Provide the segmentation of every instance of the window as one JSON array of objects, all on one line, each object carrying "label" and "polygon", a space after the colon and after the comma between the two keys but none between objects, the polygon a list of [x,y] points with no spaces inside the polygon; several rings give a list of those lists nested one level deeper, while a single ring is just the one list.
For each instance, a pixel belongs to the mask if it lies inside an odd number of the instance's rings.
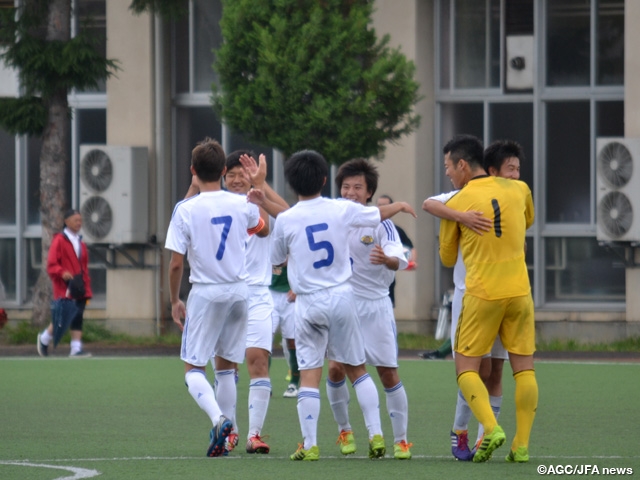
[{"label": "window", "polygon": [[0,175],[0,225],[16,225],[16,211],[15,207],[16,201],[16,164],[15,160],[16,150],[16,142],[15,137],[0,129],[0,150],[6,161],[2,160],[2,175]]},{"label": "window", "polygon": [[[521,168],[521,177],[532,189],[536,211],[536,223],[527,233],[526,260],[537,308],[598,303],[602,308],[624,309],[625,271],[619,256],[608,247],[601,246],[596,240],[594,166],[596,137],[624,136],[624,3],[620,0],[516,0],[450,1],[442,0],[436,9],[439,88],[436,93],[438,142],[434,149],[436,158],[436,190],[446,191],[452,188],[442,169],[442,147],[453,135],[464,133],[476,135],[487,144],[496,139],[511,139],[519,142],[525,150],[526,159]],[[533,89],[515,91],[497,88],[496,78],[504,78],[505,71],[495,73],[495,36],[502,22],[505,35],[533,35],[535,70],[545,75],[534,77]],[[440,267],[437,274],[438,296],[451,286],[451,271]],[[541,24],[532,26],[531,19],[539,19]]]},{"label": "window", "polygon": [[590,134],[590,108],[587,100],[577,102],[549,102],[546,107],[546,130],[547,140],[546,161],[547,165],[545,182],[546,194],[546,221],[552,223],[589,223],[591,210],[590,153],[591,149]]},{"label": "window", "polygon": [[590,0],[556,0],[547,2],[547,59],[546,63],[547,85],[556,86],[590,85],[590,49],[591,45],[590,30]]},{"label": "window", "polygon": [[625,301],[625,268],[621,261],[610,251],[600,246],[594,238],[547,238],[545,242],[546,254],[545,258],[546,280],[546,299],[550,302],[600,302]]},{"label": "window", "polygon": [[[96,40],[96,49],[102,56],[106,57],[106,4],[105,0],[75,0],[74,11],[74,26],[76,32],[81,31],[90,35]],[[87,91],[106,92],[106,81],[102,80],[96,89],[92,89]]]}]

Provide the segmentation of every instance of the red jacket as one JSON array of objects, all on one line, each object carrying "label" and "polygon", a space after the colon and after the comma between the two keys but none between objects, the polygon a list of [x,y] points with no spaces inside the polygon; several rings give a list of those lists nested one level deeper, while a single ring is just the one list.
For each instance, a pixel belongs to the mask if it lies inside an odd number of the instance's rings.
[{"label": "red jacket", "polygon": [[81,263],[85,287],[85,298],[92,298],[91,284],[88,269],[88,250],[85,243],[81,241],[81,259],[77,258],[73,245],[69,239],[62,233],[59,233],[54,235],[48,254],[47,271],[52,281],[54,299],[66,298],[67,288],[67,283],[61,276],[66,270],[74,275],[81,273]]}]

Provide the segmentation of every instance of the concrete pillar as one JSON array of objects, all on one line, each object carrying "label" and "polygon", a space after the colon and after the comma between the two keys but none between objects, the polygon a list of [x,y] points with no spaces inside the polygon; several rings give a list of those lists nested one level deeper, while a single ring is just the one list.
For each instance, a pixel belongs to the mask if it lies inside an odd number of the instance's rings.
[{"label": "concrete pillar", "polygon": [[[640,57],[637,53],[636,47],[640,44],[640,32],[637,28],[637,22],[640,18],[640,3],[636,0],[625,0],[625,60],[625,73],[624,84],[625,88],[624,111],[625,137],[640,137],[640,83],[636,80],[640,74]],[[640,268],[626,268],[626,314],[627,322],[640,322],[640,299],[637,294],[640,290]],[[640,249],[636,248],[634,253],[637,261],[640,256]],[[636,160],[636,170],[640,169],[640,160]],[[638,215],[633,221],[640,221]]]}]

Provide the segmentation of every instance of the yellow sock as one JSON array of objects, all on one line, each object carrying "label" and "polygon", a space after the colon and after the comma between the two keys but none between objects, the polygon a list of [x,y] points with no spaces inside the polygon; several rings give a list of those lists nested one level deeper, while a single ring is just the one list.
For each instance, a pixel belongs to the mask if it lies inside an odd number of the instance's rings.
[{"label": "yellow sock", "polygon": [[490,404],[488,392],[478,373],[474,371],[466,371],[457,376],[458,385],[471,410],[478,421],[483,425],[485,432],[490,433],[497,424],[496,419]]},{"label": "yellow sock", "polygon": [[514,374],[515,384],[516,427],[516,433],[512,445],[512,450],[516,450],[520,446],[528,447],[530,435],[537,408],[538,400],[538,387],[534,370],[524,370]]}]

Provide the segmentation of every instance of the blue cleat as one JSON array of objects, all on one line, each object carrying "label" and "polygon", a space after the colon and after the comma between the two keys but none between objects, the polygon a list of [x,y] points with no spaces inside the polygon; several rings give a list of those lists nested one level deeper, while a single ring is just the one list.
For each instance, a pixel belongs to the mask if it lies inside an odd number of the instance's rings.
[{"label": "blue cleat", "polygon": [[207,457],[213,457],[222,456],[225,451],[225,446],[226,440],[232,430],[233,426],[232,422],[223,415],[221,415],[218,423],[215,427],[211,429],[210,436],[210,444],[207,453]]}]

